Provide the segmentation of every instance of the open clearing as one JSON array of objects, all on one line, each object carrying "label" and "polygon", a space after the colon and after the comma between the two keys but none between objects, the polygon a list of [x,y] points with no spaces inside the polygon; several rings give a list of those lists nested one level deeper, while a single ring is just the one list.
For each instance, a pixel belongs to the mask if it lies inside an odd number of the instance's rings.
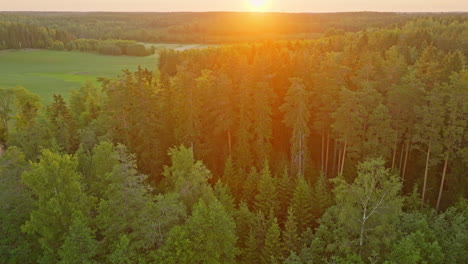
[{"label": "open clearing", "polygon": [[[139,65],[149,69],[153,69],[157,66],[158,56],[156,55],[141,57],[119,56],[111,56],[80,52],[41,50],[6,50],[0,52],[0,88],[13,88],[17,86],[22,86],[43,98],[45,104],[50,102],[54,94],[61,94],[65,97],[68,97],[70,90],[78,88],[88,81],[98,84],[97,77],[114,77],[121,73],[123,69],[135,70]],[[200,48],[204,46],[198,45],[164,44],[152,44],[158,47],[181,49]]]}]

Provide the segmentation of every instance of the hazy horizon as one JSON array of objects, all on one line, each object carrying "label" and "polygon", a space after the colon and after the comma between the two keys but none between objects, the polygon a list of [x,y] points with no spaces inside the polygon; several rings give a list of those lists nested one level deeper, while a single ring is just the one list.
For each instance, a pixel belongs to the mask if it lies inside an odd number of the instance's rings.
[{"label": "hazy horizon", "polygon": [[353,12],[367,11],[372,12],[464,12],[468,11],[468,2],[464,2],[457,0],[421,0],[411,1],[397,0],[390,2],[383,2],[367,0],[356,1],[348,0],[333,0],[317,2],[302,0],[291,0],[286,3],[279,0],[245,0],[231,1],[201,0],[197,1],[183,0],[175,0],[170,2],[159,0],[142,0],[126,1],[104,0],[95,1],[91,0],[72,0],[68,1],[48,0],[39,1],[29,0],[17,0],[19,1],[4,3],[1,8],[0,11],[32,11],[85,12],[224,12],[247,12],[251,11],[274,12],[301,13],[320,13]]}]

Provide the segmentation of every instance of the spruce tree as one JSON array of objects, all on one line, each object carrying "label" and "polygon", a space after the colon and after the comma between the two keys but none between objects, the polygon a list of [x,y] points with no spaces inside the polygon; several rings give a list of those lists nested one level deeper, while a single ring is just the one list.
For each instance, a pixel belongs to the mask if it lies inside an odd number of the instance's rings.
[{"label": "spruce tree", "polygon": [[313,210],[314,212],[313,196],[313,192],[311,186],[303,179],[299,179],[296,184],[296,185],[291,203],[291,207],[296,217],[298,225],[298,229],[300,233],[304,232],[305,230],[313,224],[314,219]]},{"label": "spruce tree", "polygon": [[269,220],[270,224],[267,230],[265,237],[265,244],[262,253],[262,259],[264,264],[271,263],[280,263],[282,254],[282,250],[281,231],[279,226],[275,217]]},{"label": "spruce tree", "polygon": [[257,187],[259,193],[255,197],[255,205],[256,209],[262,211],[266,215],[270,213],[277,215],[279,207],[277,195],[277,192],[275,179],[271,175],[269,167],[267,163],[265,163],[264,167],[261,172],[259,180]]},{"label": "spruce tree", "polygon": [[292,207],[288,207],[288,213],[286,222],[284,226],[283,238],[284,246],[284,252],[288,254],[291,252],[298,252],[299,250],[300,240],[298,230],[298,224],[295,216]]}]

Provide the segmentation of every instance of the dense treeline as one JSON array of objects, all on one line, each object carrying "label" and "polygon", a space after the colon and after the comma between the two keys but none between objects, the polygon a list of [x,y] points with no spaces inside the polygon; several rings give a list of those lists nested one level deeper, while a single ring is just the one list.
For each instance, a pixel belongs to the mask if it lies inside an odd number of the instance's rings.
[{"label": "dense treeline", "polygon": [[76,37],[66,31],[59,29],[51,29],[46,27],[30,24],[24,24],[0,21],[0,49],[11,49],[34,48],[38,48],[45,49],[43,48],[63,49],[63,43],[69,42],[75,39]]},{"label": "dense treeline", "polygon": [[[0,156],[1,225],[0,258],[12,263],[365,263],[464,263],[468,256],[467,157],[467,120],[468,72],[466,68],[466,23],[456,17],[443,20],[423,19],[410,22],[401,28],[363,31],[344,35],[331,32],[319,40],[271,42],[228,46],[198,50],[162,52],[157,70],[139,69],[135,72],[124,71],[117,79],[101,79],[102,90],[88,84],[72,93],[68,101],[58,94],[49,106],[42,106],[38,97],[21,88],[1,90],[0,111],[4,151]],[[441,35],[450,36],[450,41],[442,40]]]},{"label": "dense treeline", "polygon": [[90,39],[76,38],[76,36],[60,29],[53,29],[46,27],[29,24],[22,24],[0,21],[0,49],[20,49],[33,48],[42,49],[65,50],[76,50],[86,52],[96,52],[101,54],[110,55],[146,56],[155,53],[154,48],[146,48],[144,45],[132,40],[116,40],[110,39],[106,40]]},{"label": "dense treeline", "polygon": [[[236,43],[248,41],[278,40],[289,39],[307,39],[316,38],[329,30],[337,29],[347,32],[354,32],[369,28],[396,27],[404,25],[408,21],[423,17],[442,21],[448,17],[461,22],[466,21],[466,14],[402,13],[362,12],[325,14],[315,13],[292,14],[284,13],[240,13],[236,12],[178,13],[77,13],[51,12],[2,12],[0,16],[0,21],[9,21],[17,23],[37,25],[66,31],[78,38],[93,39],[124,39],[155,43],[163,42],[170,43]],[[432,30],[420,28],[423,32]]]}]

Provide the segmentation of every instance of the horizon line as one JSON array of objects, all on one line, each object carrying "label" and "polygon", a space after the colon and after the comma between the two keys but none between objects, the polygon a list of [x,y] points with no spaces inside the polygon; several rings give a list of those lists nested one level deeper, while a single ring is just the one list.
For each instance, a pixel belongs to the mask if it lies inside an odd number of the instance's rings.
[{"label": "horizon line", "polygon": [[216,10],[194,11],[179,10],[177,11],[145,11],[133,10],[129,11],[109,10],[0,10],[0,13],[7,12],[19,12],[56,13],[64,12],[65,13],[266,13],[264,14],[273,13],[279,13],[302,14],[324,14],[331,13],[329,14],[344,13],[434,13],[438,14],[443,13],[468,13],[468,10],[460,11],[395,11],[373,10],[361,10],[339,11],[273,11],[275,10],[258,12],[252,11],[228,10]]}]

